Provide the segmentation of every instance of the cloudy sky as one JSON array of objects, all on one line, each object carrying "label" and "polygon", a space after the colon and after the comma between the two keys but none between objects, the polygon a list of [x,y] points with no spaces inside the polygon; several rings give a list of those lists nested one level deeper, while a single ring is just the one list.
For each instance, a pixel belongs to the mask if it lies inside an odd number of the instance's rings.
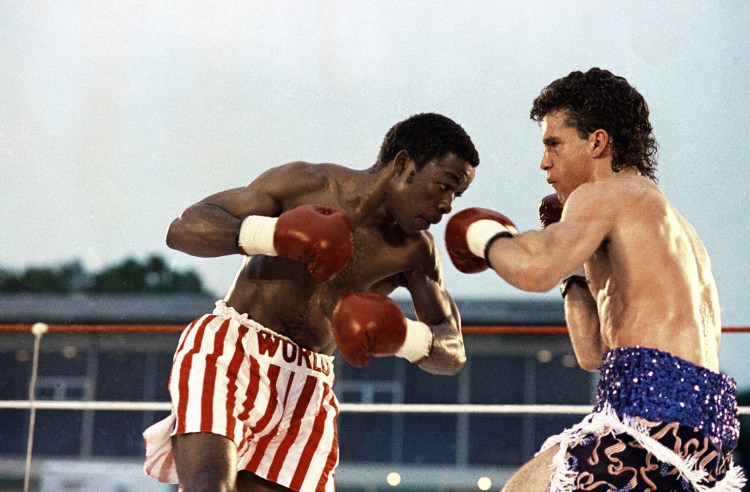
[{"label": "cloudy sky", "polygon": [[[0,224],[3,235],[0,266],[15,268],[81,259],[88,268],[96,269],[132,257],[162,254],[176,267],[197,269],[213,292],[223,296],[240,258],[198,259],[167,249],[163,242],[165,228],[186,206],[218,190],[244,185],[268,167],[293,160],[339,163],[362,169],[373,164],[384,133],[396,122],[421,111],[441,112],[459,122],[472,136],[482,158],[476,181],[455,207],[480,206],[501,210],[523,229],[537,228],[536,205],[550,190],[537,166],[541,155],[540,130],[528,117],[531,101],[547,83],[574,70],[600,66],[626,77],[648,100],[660,149],[660,184],[705,240],[719,286],[725,325],[750,325],[750,301],[746,286],[750,277],[746,244],[750,221],[741,204],[750,191],[747,173],[750,160],[750,3],[742,1],[703,2],[649,1],[287,1],[261,2],[118,2],[3,2],[0,6]],[[484,296],[511,297],[540,295],[519,293],[489,273],[466,277],[455,270],[446,259],[446,280],[455,297]],[[739,355],[750,351],[750,335],[724,337],[725,370],[737,377]],[[433,230],[442,247],[443,224]]]}]

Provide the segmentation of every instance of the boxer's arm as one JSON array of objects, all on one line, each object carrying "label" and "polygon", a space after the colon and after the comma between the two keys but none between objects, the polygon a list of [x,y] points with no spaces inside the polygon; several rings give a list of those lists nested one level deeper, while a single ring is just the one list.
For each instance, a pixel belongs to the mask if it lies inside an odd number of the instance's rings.
[{"label": "boxer's arm", "polygon": [[584,184],[571,194],[566,201],[563,218],[559,223],[551,224],[541,231],[527,231],[516,237],[494,241],[487,252],[487,260],[496,273],[512,285],[522,290],[536,292],[546,292],[557,286],[560,281],[572,273],[588,260],[596,251],[612,229],[617,211],[612,207],[603,207],[599,204],[610,202],[606,195],[607,190]]},{"label": "boxer's arm", "polygon": [[604,353],[607,349],[601,337],[599,318],[595,300],[587,286],[576,282],[568,284],[564,297],[564,308],[566,324],[575,355],[581,368],[590,371],[596,371],[600,365]]},{"label": "boxer's arm", "polygon": [[500,213],[490,209],[475,207],[470,207],[459,212],[451,217],[446,225],[445,236],[445,244],[450,258],[457,269],[464,273],[478,273],[486,270],[489,266],[487,262],[487,252],[494,241],[500,238],[518,236],[518,231],[512,221]]},{"label": "boxer's arm", "polygon": [[[442,318],[431,322],[425,321],[433,332],[433,344],[429,356],[422,360],[418,366],[426,372],[437,375],[455,375],[463,368],[466,362],[466,354],[461,329],[461,322],[459,312],[454,300],[445,290],[441,289],[440,297],[449,309],[449,313],[444,313],[440,310]],[[419,319],[429,319],[429,315],[423,313]],[[415,311],[419,312],[417,307],[417,303],[415,300]]]},{"label": "boxer's arm", "polygon": [[[590,292],[583,267],[561,281],[560,290],[563,298],[566,323],[573,348],[580,366],[586,370],[595,371],[598,367],[605,349],[601,337],[598,313],[595,300]],[[556,194],[544,196],[538,207],[540,222],[543,229],[562,220],[563,206]]]},{"label": "boxer's arm", "polygon": [[[337,305],[332,317],[332,329],[341,353],[348,362],[357,367],[368,365],[370,357],[381,357],[389,355],[405,358],[427,372],[439,375],[454,375],[467,363],[460,327],[460,318],[456,304],[442,285],[442,271],[437,260],[429,255],[421,255],[413,258],[412,264],[424,266],[425,258],[429,258],[428,275],[421,270],[401,273],[384,279],[371,287],[370,292],[346,294]],[[405,287],[412,296],[416,320],[406,318],[398,305],[386,297],[398,287]]]},{"label": "boxer's arm", "polygon": [[432,374],[441,375],[453,375],[459,372],[464,366],[466,362],[465,348],[461,330],[461,320],[459,312],[454,300],[444,285],[442,260],[433,241],[432,248],[426,256],[425,269],[415,270],[404,274],[405,286],[411,296],[417,319],[427,324],[433,332],[434,338],[430,354],[417,365],[422,369]]},{"label": "boxer's arm", "polygon": [[195,256],[212,257],[243,253],[238,240],[242,220],[251,215],[275,217],[281,213],[283,204],[305,193],[309,187],[322,186],[323,180],[315,176],[312,165],[301,163],[290,163],[267,170],[246,186],[230,189],[213,194],[188,207],[169,225],[166,235],[166,242],[169,247]]},{"label": "boxer's arm", "polygon": [[[543,229],[551,225],[559,222],[562,218],[563,206],[556,193],[545,196],[541,201],[538,208],[540,223]],[[568,289],[575,285],[580,285],[587,287],[587,283],[583,266],[581,266],[569,276],[563,279],[560,285],[560,290],[563,298],[565,297]]]},{"label": "boxer's arm", "polygon": [[169,226],[166,233],[166,243],[169,247],[194,256],[205,257],[215,257],[242,253],[238,240],[240,228],[245,217],[251,215],[261,215],[272,216],[280,213],[280,205],[268,196],[255,189],[252,186],[227,190],[214,194],[186,208]]},{"label": "boxer's arm", "polygon": [[195,256],[212,257],[244,253],[239,244],[239,234],[243,220],[249,216],[278,217],[283,210],[293,208],[303,203],[301,199],[327,186],[328,180],[321,166],[300,162],[294,162],[272,168],[262,173],[246,186],[215,193],[188,207],[169,226],[166,233],[166,242],[169,247]]}]

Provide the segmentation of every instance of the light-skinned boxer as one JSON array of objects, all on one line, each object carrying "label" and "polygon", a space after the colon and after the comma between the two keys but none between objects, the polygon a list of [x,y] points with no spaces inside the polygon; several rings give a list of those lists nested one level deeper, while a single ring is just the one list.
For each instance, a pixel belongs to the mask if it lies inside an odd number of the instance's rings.
[{"label": "light-skinned boxer", "polygon": [[452,216],[446,227],[446,245],[456,267],[467,273],[490,267],[509,284],[526,291],[544,292],[560,284],[568,331],[577,360],[583,369],[600,370],[595,409],[576,426],[548,439],[541,451],[508,481],[505,491],[714,490],[739,491],[745,478],[731,457],[739,435],[734,380],[719,371],[720,305],[709,256],[695,229],[666,197],[655,181],[656,147],[645,99],[625,79],[595,67],[587,72],[574,72],[549,84],[534,101],[530,117],[541,124],[544,152],[539,165],[557,197],[546,197],[539,208],[543,229],[519,233],[508,218],[496,212],[478,209],[464,210]]}]

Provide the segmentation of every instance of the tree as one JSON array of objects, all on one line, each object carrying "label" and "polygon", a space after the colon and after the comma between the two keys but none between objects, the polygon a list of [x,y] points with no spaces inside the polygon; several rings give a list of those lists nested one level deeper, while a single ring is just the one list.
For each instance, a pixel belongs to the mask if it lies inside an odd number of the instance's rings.
[{"label": "tree", "polygon": [[0,292],[7,293],[34,292],[55,293],[77,292],[86,289],[87,275],[79,261],[75,261],[56,267],[44,267],[32,266],[19,273],[4,269],[0,269]]},{"label": "tree", "polygon": [[24,292],[43,293],[189,293],[206,294],[203,283],[198,274],[191,270],[179,271],[172,269],[162,257],[154,254],[141,261],[131,258],[93,273],[86,272],[80,261],[75,261],[55,267],[29,267],[20,272],[0,268],[0,293],[20,293]]}]

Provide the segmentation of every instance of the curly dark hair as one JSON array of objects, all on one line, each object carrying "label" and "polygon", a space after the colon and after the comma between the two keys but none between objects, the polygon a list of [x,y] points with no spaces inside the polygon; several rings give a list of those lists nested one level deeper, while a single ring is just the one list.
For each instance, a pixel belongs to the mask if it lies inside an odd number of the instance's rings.
[{"label": "curly dark hair", "polygon": [[412,116],[396,124],[386,133],[377,159],[376,168],[380,169],[384,167],[402,150],[406,150],[419,170],[432,159],[443,157],[451,152],[470,163],[475,168],[479,163],[478,153],[470,137],[461,126],[446,116],[434,113],[420,113]]},{"label": "curly dark hair", "polygon": [[551,111],[566,110],[566,124],[576,129],[581,139],[586,138],[597,129],[603,129],[609,134],[612,147],[612,169],[616,172],[628,166],[635,166],[641,174],[656,182],[657,144],[649,118],[649,108],[642,95],[622,77],[617,76],[606,70],[595,67],[585,72],[575,71],[564,77],[554,81],[542,90],[533,103],[530,118],[540,123]]}]

